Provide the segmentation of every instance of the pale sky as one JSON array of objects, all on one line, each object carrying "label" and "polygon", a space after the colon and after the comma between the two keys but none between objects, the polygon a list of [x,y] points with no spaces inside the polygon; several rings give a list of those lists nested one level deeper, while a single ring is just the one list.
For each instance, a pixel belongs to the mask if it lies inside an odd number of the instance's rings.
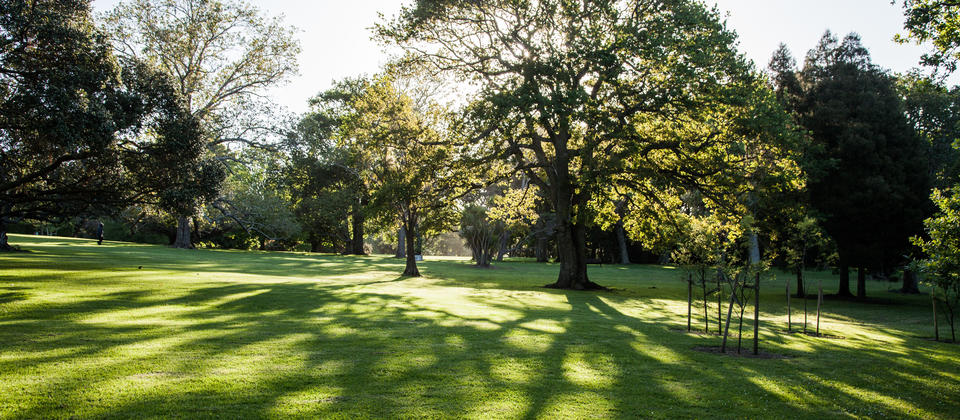
[{"label": "pale sky", "polygon": [[[924,48],[912,45],[898,45],[893,40],[894,35],[902,30],[903,16],[899,0],[897,5],[891,5],[889,0],[706,0],[707,5],[716,3],[722,13],[727,13],[728,26],[740,35],[740,50],[763,69],[780,42],[786,43],[800,64],[807,50],[813,47],[828,28],[840,37],[850,32],[858,32],[876,64],[899,73],[916,67]],[[300,75],[293,78],[287,85],[271,90],[270,95],[279,104],[294,112],[306,112],[308,99],[331,85],[332,81],[352,76],[376,73],[388,57],[370,37],[369,27],[378,20],[378,11],[389,17],[399,10],[401,2],[396,0],[250,0],[269,15],[283,15],[286,23],[298,27],[302,50],[300,58]],[[93,0],[95,12],[110,10],[119,0]]]}]

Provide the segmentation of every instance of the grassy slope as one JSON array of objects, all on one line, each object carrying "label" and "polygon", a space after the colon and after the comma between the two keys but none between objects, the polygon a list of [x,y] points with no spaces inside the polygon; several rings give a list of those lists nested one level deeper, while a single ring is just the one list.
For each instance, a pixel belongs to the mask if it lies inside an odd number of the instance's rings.
[{"label": "grassy slope", "polygon": [[[57,238],[11,236],[30,253],[0,254],[0,418],[100,417],[482,417],[521,418],[584,417],[882,417],[948,418],[960,414],[960,346],[930,341],[928,300],[886,293],[887,284],[871,283],[870,294],[890,301],[886,304],[855,304],[827,301],[823,329],[847,339],[835,340],[777,333],[784,328],[783,277],[766,281],[763,299],[762,348],[797,358],[747,359],[697,352],[692,347],[719,344],[719,338],[671,331],[685,326],[686,292],[678,270],[647,266],[590,268],[592,279],[619,290],[599,293],[565,292],[539,288],[554,279],[556,266],[515,262],[482,271],[457,260],[429,260],[422,264],[423,279],[400,279],[401,262],[387,257],[349,257],[219,251],[186,251],[161,247]],[[824,276],[824,284],[832,291],[836,281]]]}]

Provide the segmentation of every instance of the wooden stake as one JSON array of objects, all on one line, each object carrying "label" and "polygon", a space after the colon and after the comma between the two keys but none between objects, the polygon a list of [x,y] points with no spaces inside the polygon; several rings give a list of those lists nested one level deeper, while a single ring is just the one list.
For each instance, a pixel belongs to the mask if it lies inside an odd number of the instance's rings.
[{"label": "wooden stake", "polygon": [[792,320],[791,315],[792,317],[791,305],[790,282],[789,277],[786,281],[786,290],[787,304],[788,326],[788,332],[792,332]]},{"label": "wooden stake", "polygon": [[[709,334],[709,319],[708,298],[706,290],[706,286],[705,273],[701,268],[700,278],[702,287],[703,295],[704,316],[705,328],[704,332]],[[720,322],[718,318],[718,323]]]},{"label": "wooden stake", "polygon": [[[754,290],[755,294],[755,300],[754,304],[755,308],[754,333],[753,354],[758,356],[759,346],[758,348],[759,338],[758,332],[759,328],[759,318],[760,286],[760,273],[756,273],[756,278]],[[789,285],[788,287],[788,302],[789,300]],[[789,309],[789,303],[788,306]]]},{"label": "wooden stake", "polygon": [[723,333],[721,328],[722,316],[722,291],[721,276],[718,270],[717,279],[717,285],[718,307],[718,333]]},{"label": "wooden stake", "polygon": [[939,335],[938,320],[936,308],[935,285],[931,290],[930,294],[931,296],[933,311],[933,317],[935,333],[935,341],[939,341]]},{"label": "wooden stake", "polygon": [[692,273],[688,273],[688,312],[687,327],[687,331],[690,332],[691,330],[692,308]]},{"label": "wooden stake", "polygon": [[808,320],[807,316],[808,312],[807,306],[808,302],[808,297],[805,290],[806,283],[804,281],[803,283],[803,287],[804,309],[804,318],[803,333],[806,334],[807,332],[807,328]]},{"label": "wooden stake", "polygon": [[721,353],[726,353],[726,346],[729,330],[729,326],[732,314],[732,309],[734,301],[736,294],[736,289],[738,282],[737,278],[735,276],[730,298],[730,302],[728,307],[728,311],[727,318],[725,323],[722,342],[721,349]]},{"label": "wooden stake", "polygon": [[822,283],[818,283],[818,292],[817,313],[816,332],[816,336],[819,337],[820,335],[820,321],[821,307],[823,300]]}]

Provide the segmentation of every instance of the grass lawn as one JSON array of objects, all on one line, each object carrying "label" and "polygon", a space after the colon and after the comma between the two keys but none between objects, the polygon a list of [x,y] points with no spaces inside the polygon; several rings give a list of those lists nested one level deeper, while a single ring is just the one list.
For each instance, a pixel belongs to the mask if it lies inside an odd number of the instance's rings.
[{"label": "grass lawn", "polygon": [[[164,247],[61,238],[11,235],[11,242],[30,252],[0,254],[0,418],[259,417],[361,418],[408,417],[530,418],[837,417],[956,418],[960,413],[960,345],[933,342],[928,296],[904,296],[886,291],[898,285],[870,282],[868,293],[879,300],[870,304],[827,301],[821,329],[843,340],[786,334],[784,275],[765,280],[761,304],[761,349],[790,357],[763,359],[735,357],[697,351],[694,347],[719,345],[719,337],[677,331],[686,327],[686,289],[678,269],[653,266],[590,266],[591,279],[616,290],[608,292],[564,292],[539,287],[554,280],[557,266],[522,262],[503,263],[490,270],[476,269],[463,260],[427,258],[421,267],[424,278],[401,279],[402,262],[385,256],[351,257],[281,253],[169,249]],[[826,292],[835,292],[836,280],[828,273],[814,273],[823,280]],[[702,326],[702,309],[695,312],[695,326]]]}]

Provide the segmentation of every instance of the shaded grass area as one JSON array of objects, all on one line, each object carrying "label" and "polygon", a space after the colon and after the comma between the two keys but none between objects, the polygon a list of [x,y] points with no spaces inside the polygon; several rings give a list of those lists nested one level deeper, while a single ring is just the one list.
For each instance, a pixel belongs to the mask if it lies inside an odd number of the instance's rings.
[{"label": "shaded grass area", "polygon": [[[930,341],[928,297],[890,294],[885,283],[870,283],[870,292],[880,303],[827,302],[821,329],[843,340],[780,333],[787,327],[783,283],[790,275],[766,278],[762,298],[761,349],[790,357],[761,359],[731,357],[696,350],[719,345],[720,337],[676,331],[686,328],[686,290],[681,269],[651,266],[590,266],[591,279],[616,290],[605,292],[567,292],[541,288],[555,278],[557,266],[512,261],[488,270],[473,268],[464,260],[428,258],[421,267],[424,278],[401,278],[402,262],[393,258],[173,249],[155,246],[11,235],[11,241],[32,252],[0,255],[0,418],[255,417],[323,417],[327,418],[444,417],[498,418],[867,417],[954,418],[960,411],[960,346]],[[823,280],[826,292],[835,288],[836,280],[827,273],[815,273],[809,281]],[[695,312],[694,327],[702,325],[702,312]]]}]

